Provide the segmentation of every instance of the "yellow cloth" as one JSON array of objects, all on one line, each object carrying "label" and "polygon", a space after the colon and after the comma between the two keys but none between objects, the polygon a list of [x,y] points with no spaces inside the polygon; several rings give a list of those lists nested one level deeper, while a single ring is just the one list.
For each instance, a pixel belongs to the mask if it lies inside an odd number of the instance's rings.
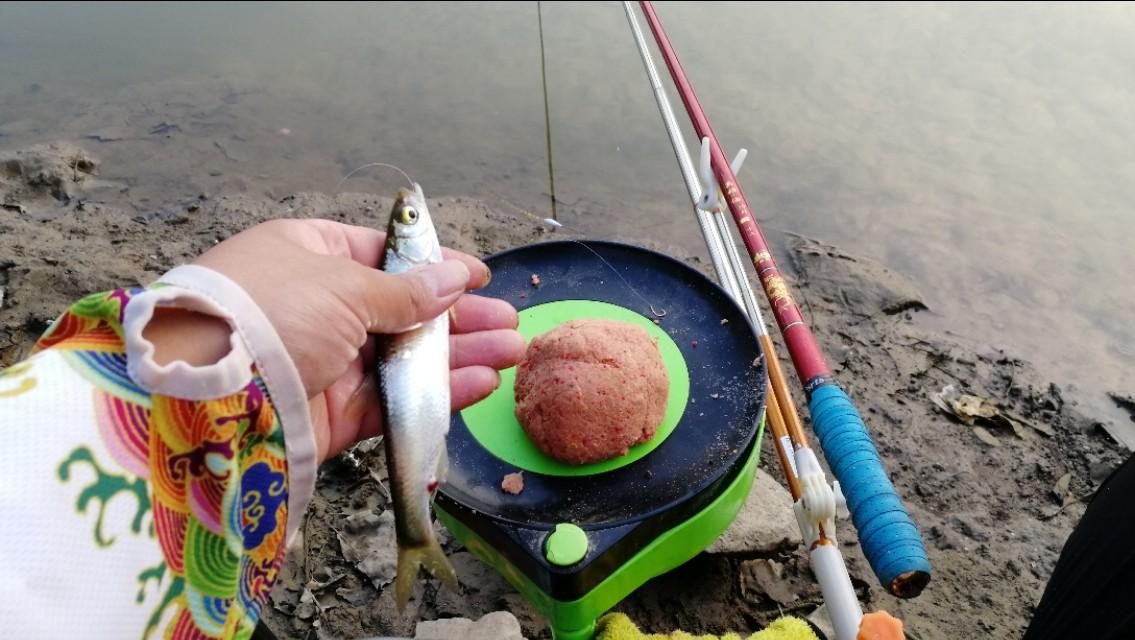
[{"label": "yellow cloth", "polygon": [[[680,631],[669,634],[646,634],[640,631],[626,615],[619,613],[612,613],[598,620],[596,640],[742,640],[741,636],[732,633],[721,636],[700,635],[696,636]],[[811,629],[803,620],[792,617],[781,617],[765,629],[749,636],[746,640],[819,640]]]}]

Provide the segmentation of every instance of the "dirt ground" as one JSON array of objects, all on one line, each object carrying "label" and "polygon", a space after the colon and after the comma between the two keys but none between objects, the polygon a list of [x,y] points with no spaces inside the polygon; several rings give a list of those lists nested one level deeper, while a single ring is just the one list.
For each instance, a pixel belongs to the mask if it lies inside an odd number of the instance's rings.
[{"label": "dirt ground", "polygon": [[[920,598],[899,602],[878,587],[858,548],[849,521],[839,528],[854,584],[867,608],[883,608],[904,618],[911,639],[1020,638],[1066,537],[1083,510],[1083,501],[1127,454],[1103,433],[1099,422],[1063,400],[1060,389],[1041,378],[1023,357],[955,335],[918,328],[919,294],[905,278],[874,262],[806,238],[795,238],[780,259],[794,279],[794,292],[826,353],[868,423],[893,480],[923,531],[934,568],[934,578]],[[62,144],[0,152],[0,367],[17,362],[48,323],[71,302],[90,292],[145,283],[243,228],[270,218],[315,216],[367,225],[381,224],[391,200],[377,195],[300,193],[279,197],[248,193],[202,193],[166,201],[137,201],[124,181],[101,179],[98,161],[78,147]],[[416,620],[455,616],[475,618],[501,608],[516,614],[528,638],[550,638],[537,613],[505,582],[451,540],[446,545],[463,583],[461,595],[428,584],[403,617],[394,612],[387,566],[365,566],[357,560],[390,535],[385,495],[370,472],[382,466],[380,448],[343,455],[323,467],[300,547],[293,550],[265,619],[280,638],[348,638],[380,635],[412,635]],[[713,633],[754,630],[781,614],[810,615],[822,601],[802,551],[793,547],[728,556],[704,554],[646,585],[617,606],[646,630]],[[473,199],[447,197],[434,200],[435,215],[444,243],[479,255],[538,240],[551,233]],[[956,406],[960,393],[976,397],[983,416],[971,427],[936,405]],[[762,468],[780,476],[767,438]],[[666,247],[653,247],[673,252],[705,271],[705,262]]]}]

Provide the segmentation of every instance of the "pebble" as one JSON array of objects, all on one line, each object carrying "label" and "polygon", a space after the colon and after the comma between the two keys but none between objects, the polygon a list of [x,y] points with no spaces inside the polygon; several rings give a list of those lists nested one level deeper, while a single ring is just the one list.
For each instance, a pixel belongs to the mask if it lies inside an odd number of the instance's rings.
[{"label": "pebble", "polygon": [[415,632],[414,640],[525,640],[519,622],[510,612],[498,611],[486,615],[476,621],[463,618],[450,618],[439,620],[419,622]]},{"label": "pebble", "polygon": [[792,506],[791,495],[776,480],[765,471],[758,469],[754,484],[749,496],[735,520],[728,528],[706,551],[711,554],[765,553],[794,548],[801,544],[801,537]]},{"label": "pebble", "polygon": [[806,619],[820,631],[824,637],[831,638],[835,638],[835,630],[827,611],[826,604],[822,604],[809,615]]}]

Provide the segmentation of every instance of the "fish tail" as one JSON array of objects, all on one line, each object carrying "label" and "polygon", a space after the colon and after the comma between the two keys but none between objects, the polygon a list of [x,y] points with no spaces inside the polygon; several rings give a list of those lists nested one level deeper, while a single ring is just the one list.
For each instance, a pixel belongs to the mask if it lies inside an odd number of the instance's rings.
[{"label": "fish tail", "polygon": [[399,548],[397,575],[395,581],[395,593],[397,606],[401,612],[409,600],[420,569],[423,565],[431,575],[439,579],[456,592],[458,585],[456,572],[437,541],[432,538],[424,545]]}]

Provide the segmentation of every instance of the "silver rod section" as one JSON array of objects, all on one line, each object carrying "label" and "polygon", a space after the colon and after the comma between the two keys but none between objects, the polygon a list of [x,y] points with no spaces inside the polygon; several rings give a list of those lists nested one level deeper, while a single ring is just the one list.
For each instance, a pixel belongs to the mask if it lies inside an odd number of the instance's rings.
[{"label": "silver rod section", "polygon": [[668,99],[667,99],[658,73],[648,49],[644,36],[629,2],[624,2],[624,8],[642,60],[648,74],[655,96],[656,102],[670,138],[674,152],[691,198],[694,203],[694,212],[708,250],[713,267],[722,286],[734,300],[740,302],[742,295],[737,275],[730,262],[721,238],[713,223],[711,214],[697,207],[696,203],[702,193],[698,178]]},{"label": "silver rod section", "polygon": [[747,276],[745,264],[741,259],[739,250],[733,239],[728,222],[723,212],[719,210],[711,214],[718,228],[729,262],[737,275],[737,279],[740,284],[741,302],[752,323],[758,324],[758,335],[763,335],[767,332],[761,311]]},{"label": "silver rod section", "polygon": [[712,263],[722,286],[738,304],[742,305],[748,317],[759,335],[765,335],[767,330],[744,266],[723,214],[719,211],[709,212],[697,206],[702,190],[698,175],[642,31],[630,2],[623,2],[624,8],[643,63],[649,77],[657,105],[665,125],[678,164],[694,206],[694,211],[709,251]]}]

